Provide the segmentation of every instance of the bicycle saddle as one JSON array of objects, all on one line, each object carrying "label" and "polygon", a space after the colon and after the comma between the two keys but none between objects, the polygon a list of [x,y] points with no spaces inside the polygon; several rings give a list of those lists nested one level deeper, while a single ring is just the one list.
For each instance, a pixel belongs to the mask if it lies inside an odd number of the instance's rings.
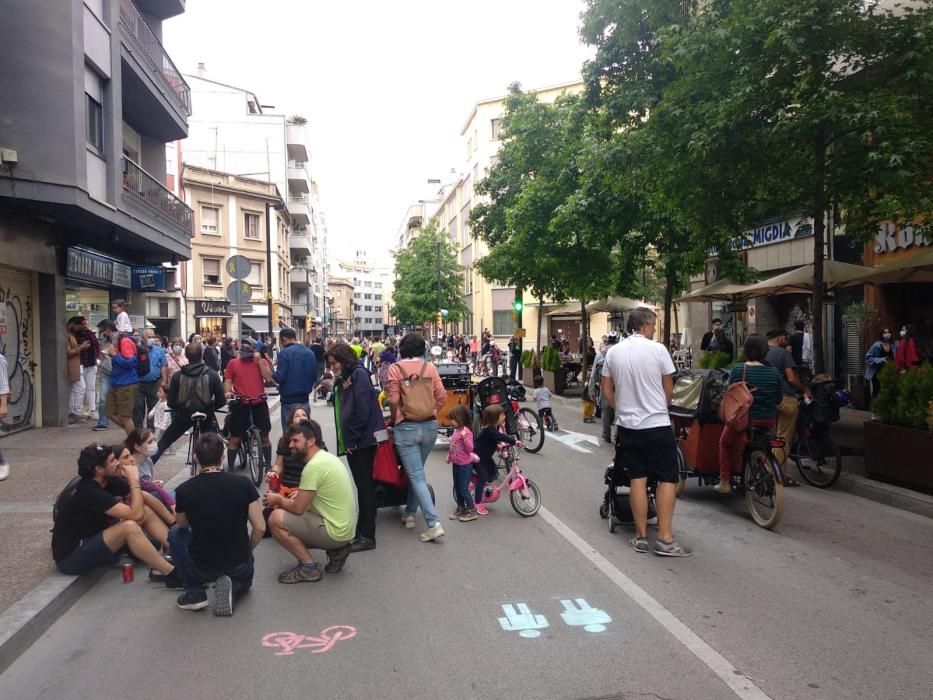
[{"label": "bicycle saddle", "polygon": [[191,418],[194,420],[202,420],[207,418],[206,414],[202,412],[195,412],[191,414]]}]

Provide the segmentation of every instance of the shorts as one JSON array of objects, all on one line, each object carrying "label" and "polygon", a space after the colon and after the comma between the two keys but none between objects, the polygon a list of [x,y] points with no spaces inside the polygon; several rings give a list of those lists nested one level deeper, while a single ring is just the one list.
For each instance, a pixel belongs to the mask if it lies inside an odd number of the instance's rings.
[{"label": "shorts", "polygon": [[107,415],[123,417],[132,417],[138,385],[135,383],[121,387],[111,387],[107,395],[105,406],[105,411]]},{"label": "shorts", "polygon": [[229,413],[225,426],[229,431],[230,436],[236,438],[242,438],[246,431],[249,424],[249,416],[251,411],[253,422],[262,435],[268,435],[271,431],[271,422],[268,404],[264,402],[253,404],[235,403],[230,406]]},{"label": "shorts", "polygon": [[553,417],[552,407],[543,407],[538,409],[538,412],[541,417],[549,416]]},{"label": "shorts", "polygon": [[307,511],[300,516],[289,512],[283,512],[283,523],[290,534],[298,538],[308,549],[320,549],[326,551],[337,549],[346,545],[352,538],[345,541],[337,541],[331,538],[326,529],[325,523],[321,517],[312,511]]},{"label": "shorts", "polygon": [[55,563],[61,573],[68,575],[82,575],[98,568],[112,566],[118,562],[120,552],[112,552],[104,542],[103,533],[101,532],[80,541],[78,547],[62,560]]},{"label": "shorts", "polygon": [[680,479],[677,456],[676,440],[671,425],[640,430],[618,427],[616,434],[616,450],[614,464],[615,469],[625,469],[630,479],[650,478],[659,482],[678,483]]}]

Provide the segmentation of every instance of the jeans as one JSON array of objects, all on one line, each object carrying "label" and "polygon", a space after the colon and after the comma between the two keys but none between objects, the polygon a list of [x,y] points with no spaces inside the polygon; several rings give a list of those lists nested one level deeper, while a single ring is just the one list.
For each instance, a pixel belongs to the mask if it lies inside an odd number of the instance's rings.
[{"label": "jeans", "polygon": [[355,536],[375,540],[376,505],[375,484],[372,477],[373,465],[377,447],[374,445],[366,448],[356,449],[347,454],[347,460],[356,486],[358,502],[358,518]]},{"label": "jeans", "polygon": [[410,482],[410,486],[405,511],[406,515],[415,515],[419,504],[428,527],[433,527],[438,521],[434,504],[426,481],[424,469],[425,463],[436,442],[437,434],[437,420],[430,420],[421,422],[403,421],[395,426],[394,435],[397,451]]},{"label": "jeans", "polygon": [[615,412],[614,407],[609,405],[605,402],[603,402],[602,411],[602,435],[604,439],[611,442],[612,440],[612,427],[615,420]]},{"label": "jeans", "polygon": [[98,370],[97,365],[89,367],[82,367],[82,373],[86,390],[86,400],[88,413],[94,413],[96,409],[96,385]]},{"label": "jeans", "polygon": [[464,509],[471,509],[475,506],[473,499],[469,492],[469,487],[470,479],[473,469],[473,464],[460,465],[454,464],[452,466],[454,488],[458,507]]},{"label": "jeans", "polygon": [[287,422],[291,415],[296,409],[301,408],[305,410],[306,413],[310,418],[311,414],[309,401],[304,403],[281,404],[280,409],[281,426],[284,434]]},{"label": "jeans", "polygon": [[83,406],[86,389],[84,381],[83,371],[77,380],[70,383],[70,388],[69,413],[72,415],[79,415],[83,414]]},{"label": "jeans", "polygon": [[154,407],[158,400],[156,393],[160,385],[160,380],[150,382],[139,382],[136,393],[133,414],[133,418],[134,426],[138,428],[146,428],[148,423],[148,414]]},{"label": "jeans", "polygon": [[99,391],[97,410],[98,414],[98,421],[97,425],[104,427],[109,427],[109,421],[106,416],[105,407],[107,396],[110,390],[111,384],[111,375],[99,371],[98,376],[100,390]]},{"label": "jeans", "polygon": [[509,379],[520,380],[519,373],[518,369],[519,365],[519,356],[515,355],[510,356],[509,375]]},{"label": "jeans", "polygon": [[199,567],[192,561],[189,551],[192,536],[190,529],[181,528],[176,525],[171,528],[168,535],[173,561],[182,580],[186,592],[196,594],[203,590],[204,584],[213,582],[222,575],[226,575],[231,578],[233,585],[233,594],[245,593],[251,588],[254,571],[254,559],[251,553],[246,562],[235,566],[218,569],[207,569]]}]

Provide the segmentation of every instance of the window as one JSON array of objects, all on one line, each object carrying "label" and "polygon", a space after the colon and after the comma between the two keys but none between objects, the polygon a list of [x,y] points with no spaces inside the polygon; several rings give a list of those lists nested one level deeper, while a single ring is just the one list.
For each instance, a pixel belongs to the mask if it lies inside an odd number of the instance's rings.
[{"label": "window", "polygon": [[253,213],[245,213],[245,238],[253,240],[259,240],[260,236],[260,215]]},{"label": "window", "polygon": [[491,136],[493,140],[498,140],[500,135],[501,125],[501,121],[499,118],[491,119]]},{"label": "window", "polygon": [[200,210],[201,214],[201,232],[211,234],[219,234],[219,209],[216,207],[202,205]]},{"label": "window", "polygon": [[202,258],[203,282],[204,285],[221,285],[221,270],[220,259],[210,258]]},{"label": "window", "polygon": [[506,310],[502,311],[493,311],[493,334],[498,336],[511,335],[515,327],[512,310]]},{"label": "window", "polygon": [[86,94],[86,116],[87,128],[86,139],[87,145],[99,155],[103,156],[104,152],[103,121],[103,112],[101,103],[88,94]]},{"label": "window", "polygon": [[367,281],[364,282],[364,287],[371,288],[372,288],[372,282],[367,280]]},{"label": "window", "polygon": [[373,310],[376,312],[382,312],[382,306],[375,306]]},{"label": "window", "polygon": [[374,299],[378,301],[381,301],[382,299],[382,294],[374,294]]},{"label": "window", "polygon": [[382,287],[382,282],[375,282],[374,285],[376,289],[381,289]]},{"label": "window", "polygon": [[335,290],[334,294],[335,298],[341,298],[342,296],[342,291],[340,290]]},{"label": "window", "polygon": [[262,287],[264,278],[263,275],[263,265],[262,261],[250,260],[252,266],[249,274],[245,279],[245,281],[254,287]]},{"label": "window", "polygon": [[364,307],[364,311],[370,312],[373,310],[371,305],[368,305]]}]

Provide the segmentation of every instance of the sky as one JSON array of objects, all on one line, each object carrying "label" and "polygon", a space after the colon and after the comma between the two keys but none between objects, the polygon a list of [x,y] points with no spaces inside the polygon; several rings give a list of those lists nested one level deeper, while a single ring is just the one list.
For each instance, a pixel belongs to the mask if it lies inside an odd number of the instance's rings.
[{"label": "sky", "polygon": [[255,92],[262,104],[276,106],[274,112],[308,117],[312,173],[319,184],[323,211],[327,217],[331,257],[349,257],[362,241],[372,262],[387,262],[395,234],[409,205],[437,191],[427,180],[447,177],[451,170],[464,171],[465,154],[458,134],[476,101],[505,94],[510,83],[519,81],[525,89],[578,80],[582,64],[594,51],[579,42],[578,27],[585,0],[399,0],[393,3],[377,0],[188,0],[185,14],[165,22],[162,33],[167,51],[183,73],[194,74],[199,61],[206,65],[206,77]]}]

